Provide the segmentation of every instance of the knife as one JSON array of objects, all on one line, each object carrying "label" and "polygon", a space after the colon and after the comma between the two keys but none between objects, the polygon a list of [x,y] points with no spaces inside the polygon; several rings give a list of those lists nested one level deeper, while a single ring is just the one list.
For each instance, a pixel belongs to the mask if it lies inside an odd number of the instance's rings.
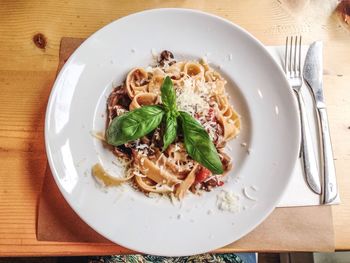
[{"label": "knife", "polygon": [[322,42],[317,41],[310,46],[306,56],[303,72],[303,76],[313,95],[315,101],[319,119],[319,127],[321,136],[323,167],[323,188],[324,192],[323,201],[324,204],[329,204],[336,198],[338,193],[336,179],[331,142],[328,125],[328,120],[323,91],[323,86],[322,79],[323,75]]}]

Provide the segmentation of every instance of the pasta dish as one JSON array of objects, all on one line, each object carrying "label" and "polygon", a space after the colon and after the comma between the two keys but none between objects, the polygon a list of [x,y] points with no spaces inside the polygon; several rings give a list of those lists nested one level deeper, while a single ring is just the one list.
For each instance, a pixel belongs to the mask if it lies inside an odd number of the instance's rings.
[{"label": "pasta dish", "polygon": [[205,61],[175,61],[173,54],[168,51],[162,51],[156,65],[145,68],[138,67],[131,70],[127,75],[125,82],[112,90],[107,101],[107,111],[108,115],[105,140],[117,158],[125,164],[125,177],[117,177],[111,176],[98,164],[93,167],[93,175],[103,181],[105,185],[117,185],[128,182],[147,195],[151,193],[170,194],[181,200],[188,192],[197,193],[208,191],[224,184],[224,178],[232,167],[231,159],[224,151],[226,143],[237,136],[240,131],[240,117],[230,104],[225,90],[226,80]]}]

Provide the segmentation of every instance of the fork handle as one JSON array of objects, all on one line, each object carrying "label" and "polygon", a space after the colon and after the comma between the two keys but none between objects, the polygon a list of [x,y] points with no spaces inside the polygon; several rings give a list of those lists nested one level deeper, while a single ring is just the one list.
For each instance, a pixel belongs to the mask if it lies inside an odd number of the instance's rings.
[{"label": "fork handle", "polygon": [[315,152],[314,151],[312,140],[311,133],[306,113],[304,101],[300,91],[295,91],[297,98],[299,106],[300,112],[301,130],[302,138],[302,149],[303,164],[305,176],[309,186],[311,190],[317,194],[321,195],[321,186],[319,172],[317,165]]},{"label": "fork handle", "polygon": [[330,136],[328,126],[328,120],[327,113],[325,108],[319,108],[318,110],[320,119],[321,131],[321,135],[323,154],[323,160],[324,182],[324,203],[327,204],[331,203],[337,196],[337,186],[336,179],[334,162]]}]

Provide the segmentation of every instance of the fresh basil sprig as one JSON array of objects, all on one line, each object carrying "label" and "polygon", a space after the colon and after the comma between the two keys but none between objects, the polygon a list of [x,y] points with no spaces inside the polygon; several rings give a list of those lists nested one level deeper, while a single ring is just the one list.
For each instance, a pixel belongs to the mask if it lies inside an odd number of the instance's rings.
[{"label": "fresh basil sprig", "polygon": [[167,149],[170,144],[176,139],[177,131],[177,117],[179,114],[177,110],[176,101],[176,95],[171,78],[167,76],[163,82],[161,89],[161,93],[162,103],[164,108],[166,112],[166,114],[164,117],[165,125],[165,129],[163,139],[163,151]]},{"label": "fresh basil sprig", "polygon": [[161,89],[161,93],[162,103],[166,111],[171,113],[172,115],[176,116],[178,115],[176,103],[176,95],[175,91],[173,87],[173,83],[170,77],[168,75],[163,82]]},{"label": "fresh basil sprig", "polygon": [[216,149],[208,134],[198,121],[189,114],[180,110],[180,116],[182,131],[183,131],[185,147],[188,154],[195,160],[211,171],[215,174],[223,174],[223,167],[221,161],[219,157]]},{"label": "fresh basil sprig", "polygon": [[118,117],[113,119],[109,127],[108,127],[106,135],[107,143],[112,145],[117,146],[124,144],[124,143],[138,139],[146,135],[152,131],[159,126],[161,122],[164,115],[164,111],[161,106],[153,105],[148,105],[123,114]]},{"label": "fresh basil sprig", "polygon": [[189,156],[215,174],[223,174],[223,167],[216,149],[208,134],[198,121],[186,112],[177,110],[176,101],[176,95],[171,78],[167,76],[162,85],[161,90],[162,106],[158,105],[145,106],[126,113],[118,117],[113,119],[107,130],[106,135],[107,143],[116,146],[122,145],[127,142],[135,140],[146,135],[158,127],[163,119],[165,126],[163,141],[163,152],[176,138],[178,130],[178,121],[180,125],[184,138],[184,144]]},{"label": "fresh basil sprig", "polygon": [[177,120],[176,116],[175,116],[169,112],[164,116],[165,122],[165,129],[163,139],[163,151],[167,149],[170,144],[176,139],[177,131]]}]

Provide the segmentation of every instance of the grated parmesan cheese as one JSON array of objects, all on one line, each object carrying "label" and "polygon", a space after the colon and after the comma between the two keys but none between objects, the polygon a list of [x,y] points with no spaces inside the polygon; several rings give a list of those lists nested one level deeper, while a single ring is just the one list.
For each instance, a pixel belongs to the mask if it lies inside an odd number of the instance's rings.
[{"label": "grated parmesan cheese", "polygon": [[209,105],[201,96],[196,93],[195,93],[193,89],[184,88],[179,95],[178,93],[177,96],[177,106],[179,110],[185,111],[194,116],[195,113],[198,113],[203,112],[207,109],[209,109]]},{"label": "grated parmesan cheese", "polygon": [[158,58],[158,54],[155,48],[152,48],[151,51],[151,53],[154,58]]},{"label": "grated parmesan cheese", "polygon": [[173,192],[174,190],[174,184],[173,186],[169,186],[166,184],[158,184],[155,186],[156,190],[157,190]]},{"label": "grated parmesan cheese", "polygon": [[176,152],[180,150],[180,148],[178,144],[179,143],[175,143],[174,150],[174,152]]},{"label": "grated parmesan cheese", "polygon": [[145,144],[140,144],[136,146],[136,149],[141,149],[141,150],[149,147],[149,145]]},{"label": "grated parmesan cheese", "polygon": [[240,208],[239,201],[239,196],[237,195],[232,192],[222,190],[217,196],[217,205],[220,210],[234,213],[239,212]]},{"label": "grated parmesan cheese", "polygon": [[138,169],[134,169],[133,174],[136,176],[146,178],[147,176],[141,173]]}]

